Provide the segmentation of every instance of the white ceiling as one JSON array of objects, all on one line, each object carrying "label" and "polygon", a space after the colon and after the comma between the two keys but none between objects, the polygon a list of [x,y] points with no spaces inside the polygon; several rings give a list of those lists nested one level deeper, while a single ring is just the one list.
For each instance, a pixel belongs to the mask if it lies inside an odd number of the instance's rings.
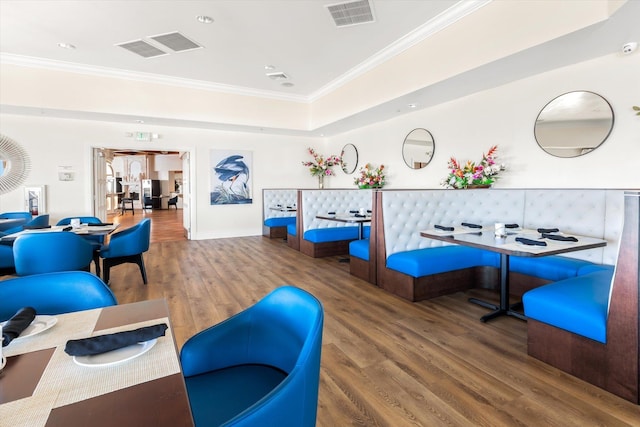
[{"label": "white ceiling", "polygon": [[[212,0],[208,1],[102,0],[69,1],[65,0],[0,0],[0,61],[8,63],[64,66],[68,69],[111,71],[141,76],[152,75],[209,85],[220,90],[310,102],[343,83],[426,37],[437,25],[441,28],[463,16],[481,9],[490,0],[371,0],[375,22],[347,27],[337,28],[325,6],[340,2],[333,0]],[[396,98],[308,132],[277,129],[272,131],[280,133],[331,135],[408,112],[407,105],[414,102],[422,108],[548,70],[619,51],[624,42],[640,40],[640,0],[630,0],[609,19],[507,57]],[[116,46],[116,44],[174,31],[178,31],[205,47],[200,49],[145,59]],[[148,117],[144,122],[170,125],[237,130],[257,130],[222,123],[186,122]],[[130,117],[79,112],[47,111],[53,116],[130,122]],[[291,88],[266,77],[265,65],[271,65],[290,76]],[[2,112],[20,114],[44,114],[44,110],[2,105]],[[215,22],[205,25],[196,21],[198,15],[211,16]],[[73,50],[59,48],[58,43],[74,44]]]}]

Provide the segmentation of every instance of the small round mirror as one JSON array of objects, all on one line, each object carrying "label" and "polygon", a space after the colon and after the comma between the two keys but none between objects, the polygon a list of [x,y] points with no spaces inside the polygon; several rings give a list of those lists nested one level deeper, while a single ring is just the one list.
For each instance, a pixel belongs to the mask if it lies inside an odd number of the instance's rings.
[{"label": "small round mirror", "polygon": [[431,133],[425,129],[418,128],[411,131],[406,137],[403,144],[402,152],[405,163],[412,169],[420,169],[426,166],[431,160],[433,156],[435,148],[435,145],[433,137]]},{"label": "small round mirror", "polygon": [[614,121],[613,111],[610,104],[598,94],[586,91],[577,91],[564,94],[554,99],[543,108],[537,117],[534,128],[534,133],[537,143],[543,150],[552,155],[565,158],[581,156],[592,151],[601,145],[608,137],[612,129]]},{"label": "small round mirror", "polygon": [[356,147],[352,144],[346,144],[343,148],[341,153],[342,163],[341,168],[345,174],[352,174],[356,169],[358,161],[358,153]]}]

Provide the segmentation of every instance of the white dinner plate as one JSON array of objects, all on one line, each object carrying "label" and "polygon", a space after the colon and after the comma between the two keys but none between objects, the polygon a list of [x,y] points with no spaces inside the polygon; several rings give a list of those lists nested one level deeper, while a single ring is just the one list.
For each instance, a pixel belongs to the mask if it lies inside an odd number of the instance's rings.
[{"label": "white dinner plate", "polygon": [[155,345],[158,338],[139,343],[104,353],[86,356],[74,356],[73,361],[80,366],[93,367],[102,367],[109,366],[124,362],[135,358],[147,352]]},{"label": "white dinner plate", "polygon": [[[53,316],[45,315],[37,315],[32,322],[16,339],[16,340],[24,338],[38,334],[47,330],[54,326],[58,321],[57,317]],[[8,322],[2,322],[0,325],[4,326]]]}]

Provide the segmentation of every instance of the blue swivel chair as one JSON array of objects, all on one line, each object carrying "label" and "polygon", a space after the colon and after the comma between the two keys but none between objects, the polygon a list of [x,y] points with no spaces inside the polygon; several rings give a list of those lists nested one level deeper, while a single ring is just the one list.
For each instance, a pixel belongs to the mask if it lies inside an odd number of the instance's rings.
[{"label": "blue swivel chair", "polygon": [[117,301],[114,295],[99,277],[87,272],[58,272],[8,279],[1,282],[0,291],[0,321],[5,321],[15,314],[21,308],[29,306],[34,308],[37,314],[46,315],[52,315],[117,305]]},{"label": "blue swivel chair", "polygon": [[[93,255],[93,259],[95,266],[96,271],[96,275],[100,276],[101,274],[99,251],[104,243],[104,235],[82,235],[87,241],[93,245],[94,249]],[[67,217],[62,219],[57,222],[56,226],[66,226],[70,225],[72,219],[78,218],[82,224],[102,224],[102,222],[99,218],[91,216],[82,216],[78,217]]]},{"label": "blue swivel chair", "polygon": [[108,244],[104,246],[100,251],[100,256],[103,260],[103,279],[105,283],[109,284],[110,268],[123,263],[136,263],[139,267],[145,286],[147,283],[147,278],[144,264],[143,253],[149,250],[151,221],[149,218],[145,218],[136,225],[117,233],[111,235]]},{"label": "blue swivel chair", "polygon": [[284,286],[275,290],[251,307],[230,318],[191,337],[182,348],[180,357],[189,399],[196,426],[234,426],[313,427],[316,422],[323,323],[324,315],[322,305],[315,297],[303,290],[292,286]]},{"label": "blue swivel chair", "polygon": [[22,276],[62,271],[89,270],[89,266],[93,258],[93,246],[83,238],[72,232],[43,232],[24,234],[17,237],[13,245],[13,252],[16,274]]},{"label": "blue swivel chair", "polygon": [[30,212],[7,212],[0,214],[0,219],[8,219],[13,221],[0,221],[0,231],[5,232],[9,229],[18,227],[26,223],[32,219],[32,216]]}]

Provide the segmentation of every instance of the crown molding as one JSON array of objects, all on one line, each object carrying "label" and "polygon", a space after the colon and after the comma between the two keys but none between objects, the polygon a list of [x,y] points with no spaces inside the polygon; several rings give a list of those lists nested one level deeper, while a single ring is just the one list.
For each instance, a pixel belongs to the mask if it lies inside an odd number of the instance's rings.
[{"label": "crown molding", "polygon": [[363,74],[371,70],[438,32],[453,24],[464,17],[488,4],[493,0],[463,0],[454,5],[411,32],[344,74],[310,95],[307,101],[312,102],[332,92]]},{"label": "crown molding", "polygon": [[116,78],[151,83],[155,83],[187,88],[212,91],[238,95],[267,98],[304,103],[308,103],[308,97],[303,96],[283,94],[275,91],[264,91],[249,88],[175,77],[103,67],[45,59],[6,53],[0,53],[0,64],[5,64],[69,72],[94,76]]}]

